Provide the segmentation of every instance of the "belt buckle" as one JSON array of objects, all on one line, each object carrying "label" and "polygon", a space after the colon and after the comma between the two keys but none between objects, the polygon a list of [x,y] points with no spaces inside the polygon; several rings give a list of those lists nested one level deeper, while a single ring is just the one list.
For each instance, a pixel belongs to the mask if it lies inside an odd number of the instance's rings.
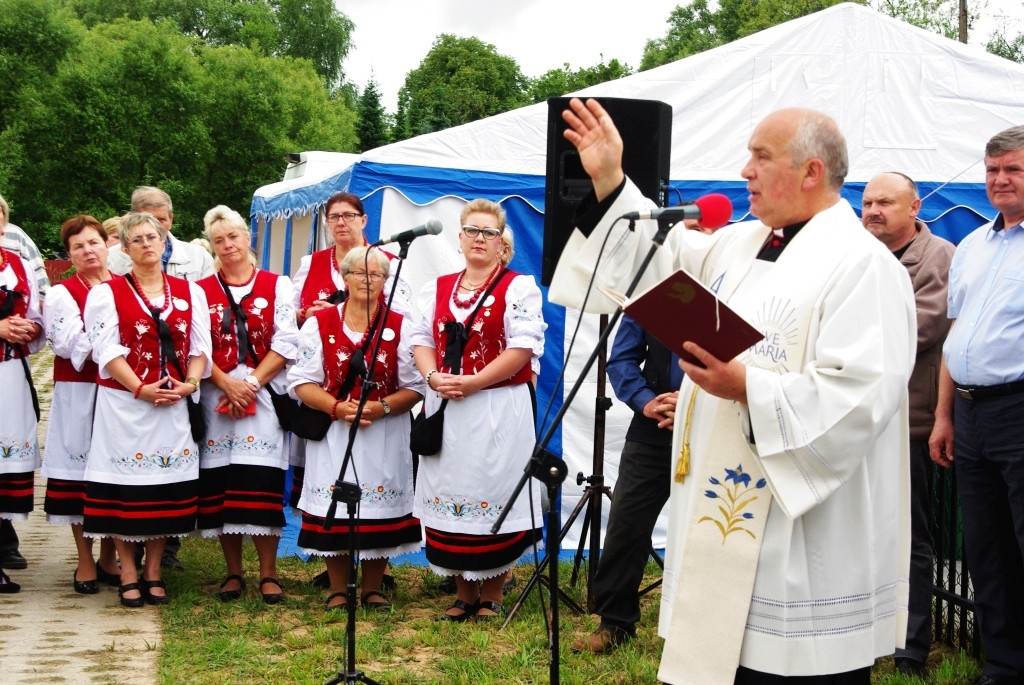
[{"label": "belt buckle", "polygon": [[972,393],[972,390],[968,388],[956,387],[955,389],[958,395],[963,398],[969,400],[973,400],[975,399]]}]

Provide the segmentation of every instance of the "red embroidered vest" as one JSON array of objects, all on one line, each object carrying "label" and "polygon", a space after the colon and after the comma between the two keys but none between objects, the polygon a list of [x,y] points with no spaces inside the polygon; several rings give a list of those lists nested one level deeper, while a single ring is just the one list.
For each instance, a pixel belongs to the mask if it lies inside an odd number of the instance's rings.
[{"label": "red embroidered vest", "polygon": [[[485,304],[479,308],[472,322],[467,341],[462,357],[462,375],[473,375],[479,372],[505,350],[505,339],[504,320],[507,290],[516,273],[508,270],[485,300]],[[441,369],[448,337],[444,329],[445,324],[456,320],[451,311],[451,298],[460,274],[456,273],[438,277],[435,304],[435,324],[432,330],[435,342],[437,368]],[[529,361],[511,377],[488,386],[494,388],[525,383],[531,381],[532,373]]]},{"label": "red embroidered vest", "polygon": [[[169,361],[161,369],[160,341],[156,325],[150,312],[142,305],[127,278],[119,277],[109,282],[114,298],[114,305],[118,312],[119,322],[120,344],[129,349],[126,359],[129,365],[144,384],[152,383],[166,374],[178,380],[184,380]],[[189,282],[180,278],[166,275],[171,291],[171,308],[166,320],[169,326],[178,361],[183,371],[187,372],[188,355],[193,312]],[[111,388],[127,391],[119,382],[112,378],[100,378],[98,384]]]},{"label": "red embroidered vest", "polygon": [[[31,291],[24,264],[19,255],[5,249],[0,248],[7,263],[9,263],[16,277],[16,282],[14,290],[22,294],[22,297],[15,297],[11,314],[23,317],[27,313]],[[4,361],[29,356],[27,345],[13,345],[4,341],[3,353],[0,357],[0,361]],[[0,305],[9,294],[0,291]],[[18,355],[14,354],[15,349],[20,350]]]},{"label": "red embroidered vest", "polygon": [[[54,356],[53,376],[54,382],[73,382],[96,383],[98,378],[98,368],[95,362],[90,359],[86,360],[81,371],[76,370],[70,360],[59,356]],[[89,290],[80,278],[72,277],[64,280],[61,284],[69,292],[79,309],[80,314],[84,313],[84,308]]]},{"label": "red embroidered vest", "polygon": [[[275,297],[278,275],[258,269],[251,292],[238,303],[245,313],[249,340],[260,361],[266,358],[274,332]],[[217,275],[217,273],[196,282],[205,291],[209,305],[213,361],[223,372],[228,373],[238,365],[239,352],[235,325],[233,320],[227,335],[223,331],[224,312],[230,312],[229,300]],[[257,363],[249,358],[248,364],[254,367]]]},{"label": "red embroidered vest", "polygon": [[[322,343],[325,375],[324,390],[335,396],[349,371],[349,361],[356,351],[358,342],[350,340],[344,333],[339,308],[333,307],[315,312]],[[378,324],[377,334],[381,334],[381,341],[373,371],[373,380],[381,385],[370,393],[369,399],[376,401],[398,390],[398,347],[403,319],[401,314],[392,311],[385,321]],[[348,398],[359,399],[361,391],[361,378],[357,378]],[[370,365],[369,354],[373,349],[375,339],[367,339],[366,367]]]}]

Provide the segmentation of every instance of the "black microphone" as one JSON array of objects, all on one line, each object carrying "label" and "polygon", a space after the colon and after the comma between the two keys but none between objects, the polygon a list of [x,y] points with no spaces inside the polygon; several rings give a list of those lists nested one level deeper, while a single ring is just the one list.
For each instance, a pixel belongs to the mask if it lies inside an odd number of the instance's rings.
[{"label": "black microphone", "polygon": [[372,244],[371,247],[375,247],[390,243],[401,242],[408,242],[418,237],[426,235],[437,235],[443,232],[443,226],[440,221],[434,218],[421,225],[405,231],[394,234],[388,238],[383,238]]},{"label": "black microphone", "polygon": [[715,229],[724,226],[728,221],[732,213],[731,201],[724,195],[712,193],[701,197],[691,203],[665,208],[654,208],[625,213],[622,218],[629,220],[660,219],[671,221],[697,220],[702,227]]}]

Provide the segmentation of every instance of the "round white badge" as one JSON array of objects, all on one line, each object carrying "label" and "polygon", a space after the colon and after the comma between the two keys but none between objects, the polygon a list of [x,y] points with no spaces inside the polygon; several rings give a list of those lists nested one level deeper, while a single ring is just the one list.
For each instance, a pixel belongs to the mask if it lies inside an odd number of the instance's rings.
[{"label": "round white badge", "polygon": [[183,299],[177,298],[173,298],[172,302],[174,307],[179,311],[183,312],[189,310],[189,303]]},{"label": "round white badge", "polygon": [[395,331],[389,328],[385,328],[382,332],[381,336],[383,340],[389,342],[395,339],[396,335]]},{"label": "round white badge", "polygon": [[496,300],[494,295],[492,294],[487,297],[484,302],[483,305],[485,307],[493,306]]},{"label": "round white badge", "polygon": [[256,297],[253,302],[254,307],[261,310],[266,308],[269,303],[265,298],[261,297]]}]

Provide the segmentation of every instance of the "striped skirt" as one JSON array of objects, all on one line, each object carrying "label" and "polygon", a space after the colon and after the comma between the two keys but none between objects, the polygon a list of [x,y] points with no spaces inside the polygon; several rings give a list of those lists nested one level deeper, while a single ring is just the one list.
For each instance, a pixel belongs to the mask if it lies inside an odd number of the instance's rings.
[{"label": "striped skirt", "polygon": [[10,519],[15,520],[22,520],[33,510],[34,502],[34,472],[30,471],[22,473],[0,473],[0,514],[11,514]]},{"label": "striped skirt", "polygon": [[198,527],[205,535],[225,533],[230,534],[241,533],[271,535],[279,535],[285,524],[284,509],[284,494],[286,471],[276,467],[231,464],[226,466],[209,469],[200,469]]},{"label": "striped skirt", "polygon": [[[420,521],[410,514],[399,517],[384,519],[355,519],[354,549],[362,553],[363,558],[389,558],[419,550],[422,537]],[[297,540],[299,546],[310,553],[324,553],[328,555],[347,552],[349,548],[351,528],[348,521],[345,504],[338,506],[338,513],[329,531],[324,528],[326,519],[303,512],[301,528]]]},{"label": "striped skirt", "polygon": [[520,557],[543,539],[543,528],[492,535],[477,535],[448,532],[426,527],[426,558],[432,566],[458,573],[465,571],[482,572],[493,570],[503,571],[517,562]]},{"label": "striped skirt", "polygon": [[170,536],[186,535],[195,531],[198,508],[198,479],[180,482],[152,485],[120,485],[88,481],[84,510],[84,534],[91,537],[114,537],[134,541]]},{"label": "striped skirt", "polygon": [[44,511],[49,518],[68,519],[77,519],[77,523],[82,522],[87,486],[86,481],[54,478],[47,478],[44,502]]}]

